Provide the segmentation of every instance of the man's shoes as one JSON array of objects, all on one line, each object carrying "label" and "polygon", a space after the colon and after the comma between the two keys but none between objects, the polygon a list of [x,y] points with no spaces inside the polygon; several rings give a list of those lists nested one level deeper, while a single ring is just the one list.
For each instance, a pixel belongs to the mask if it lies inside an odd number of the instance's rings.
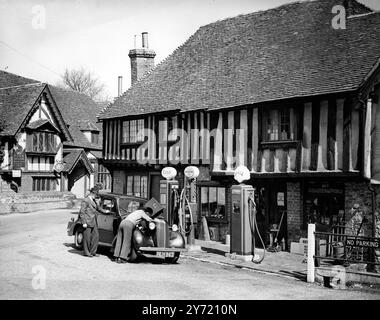
[{"label": "man's shoes", "polygon": [[97,254],[94,254],[91,256],[95,257],[99,257],[101,255]]},{"label": "man's shoes", "polygon": [[117,258],[116,261],[117,263],[122,264],[127,263],[127,260],[121,258]]},{"label": "man's shoes", "polygon": [[92,255],[83,254],[83,256],[92,258],[94,256]]}]

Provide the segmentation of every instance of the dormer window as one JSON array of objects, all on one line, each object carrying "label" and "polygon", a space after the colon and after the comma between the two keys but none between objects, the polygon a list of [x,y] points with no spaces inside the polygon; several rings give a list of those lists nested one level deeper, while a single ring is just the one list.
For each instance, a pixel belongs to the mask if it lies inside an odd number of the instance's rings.
[{"label": "dormer window", "polygon": [[99,132],[97,132],[93,131],[92,133],[91,131],[91,143],[94,144],[98,144],[99,142]]}]

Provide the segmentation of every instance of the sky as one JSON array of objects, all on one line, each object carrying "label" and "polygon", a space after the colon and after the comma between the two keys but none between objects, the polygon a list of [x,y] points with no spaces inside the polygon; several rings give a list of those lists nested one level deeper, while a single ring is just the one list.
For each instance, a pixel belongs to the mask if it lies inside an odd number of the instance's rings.
[{"label": "sky", "polygon": [[[0,69],[26,77],[53,84],[59,83],[63,70],[83,67],[94,74],[105,86],[104,97],[112,100],[117,94],[117,76],[123,76],[123,92],[130,87],[130,62],[127,52],[135,47],[135,38],[137,47],[141,47],[141,32],[149,32],[149,47],[156,52],[155,64],[158,64],[189,38],[201,26],[226,18],[276,7],[295,0],[133,0],[0,0]],[[380,10],[380,0],[358,0],[376,10]]]}]

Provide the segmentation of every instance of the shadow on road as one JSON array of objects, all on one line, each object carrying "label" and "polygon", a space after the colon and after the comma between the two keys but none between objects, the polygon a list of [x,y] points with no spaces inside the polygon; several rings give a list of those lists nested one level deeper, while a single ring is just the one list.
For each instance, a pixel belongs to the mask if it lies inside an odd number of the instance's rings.
[{"label": "shadow on road", "polygon": [[307,275],[303,273],[295,271],[292,271],[280,270],[281,273],[284,274],[291,276],[297,279],[302,281],[306,281],[307,279]]}]

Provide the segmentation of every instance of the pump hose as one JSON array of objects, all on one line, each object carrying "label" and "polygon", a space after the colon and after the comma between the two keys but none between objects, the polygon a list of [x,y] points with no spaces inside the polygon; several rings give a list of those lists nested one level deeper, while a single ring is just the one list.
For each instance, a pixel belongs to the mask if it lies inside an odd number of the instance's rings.
[{"label": "pump hose", "polygon": [[[250,260],[254,263],[259,264],[264,260],[265,256],[265,250],[266,252],[265,244],[261,236],[258,226],[257,225],[256,214],[254,211],[252,220],[250,212],[249,214],[249,219],[251,232],[252,238],[252,260]],[[262,257],[258,260],[254,260],[255,255],[255,251],[254,253],[255,247],[255,228],[256,228],[259,238],[263,246],[263,253]],[[249,199],[249,205],[251,209],[250,211],[252,211],[252,206],[256,207],[255,201],[251,196]],[[253,223],[255,225],[252,225],[252,221]]]},{"label": "pump hose", "polygon": [[[187,236],[191,232],[193,224],[193,218],[191,209],[189,201],[184,192],[185,192],[185,188],[184,188],[181,193],[179,199],[180,206],[179,211],[179,229],[181,233]],[[185,211],[184,209],[185,205],[185,201],[187,204],[187,206],[190,213],[190,226],[189,230],[186,230],[186,219],[182,218],[185,217]]]}]

